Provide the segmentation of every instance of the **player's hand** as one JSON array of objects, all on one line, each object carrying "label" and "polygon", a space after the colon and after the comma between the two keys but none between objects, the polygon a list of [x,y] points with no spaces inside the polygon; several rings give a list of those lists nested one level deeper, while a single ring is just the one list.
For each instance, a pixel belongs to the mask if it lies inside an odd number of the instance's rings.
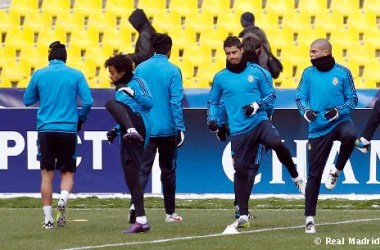
[{"label": "player's hand", "polygon": [[331,121],[329,122],[336,120],[339,116],[339,110],[336,108],[332,108],[328,110],[324,113],[324,115],[325,119]]},{"label": "player's hand", "polygon": [[81,131],[84,121],[79,119],[78,118],[77,128],[77,132]]},{"label": "player's hand", "polygon": [[315,121],[317,117],[317,113],[315,111],[311,110],[307,110],[304,114],[304,118],[310,123],[310,122],[314,122]]},{"label": "player's hand", "polygon": [[114,128],[110,130],[109,130],[106,135],[107,135],[107,139],[110,144],[112,144],[114,140],[117,136],[117,132],[115,128]]},{"label": "player's hand", "polygon": [[127,94],[131,97],[133,98],[135,96],[135,92],[132,88],[128,87],[123,87],[119,89],[118,90],[118,91],[122,91]]},{"label": "player's hand", "polygon": [[244,111],[244,115],[249,117],[255,115],[256,113],[260,108],[259,104],[256,102],[253,103],[248,105],[243,106],[242,108]]},{"label": "player's hand", "polygon": [[217,122],[215,121],[209,121],[207,125],[209,130],[212,132],[217,132],[218,128],[217,127]]},{"label": "player's hand", "polygon": [[184,132],[180,130],[178,130],[177,137],[177,147],[181,147],[183,145],[185,138]]},{"label": "player's hand", "polygon": [[219,128],[218,129],[216,134],[218,139],[218,140],[222,141],[226,141],[227,140],[227,136],[230,136],[230,130],[228,126],[225,125]]}]

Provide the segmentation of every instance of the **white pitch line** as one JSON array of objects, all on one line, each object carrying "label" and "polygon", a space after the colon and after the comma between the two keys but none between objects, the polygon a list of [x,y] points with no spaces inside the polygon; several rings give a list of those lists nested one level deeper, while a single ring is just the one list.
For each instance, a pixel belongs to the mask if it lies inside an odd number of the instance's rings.
[{"label": "white pitch line", "polygon": [[[188,240],[196,239],[207,238],[222,236],[231,236],[222,233],[212,234],[195,236],[191,236],[171,238],[158,240],[149,241],[129,242],[121,243],[107,244],[95,246],[87,246],[64,249],[60,250],[74,250],[93,249],[110,247],[125,246],[137,245],[148,244],[162,243],[175,241]],[[246,234],[273,231],[304,228],[304,225],[300,225],[298,226],[282,227],[270,228],[266,228],[239,232],[239,234]],[[344,224],[362,222],[375,221],[379,221],[380,218],[373,218],[369,219],[361,219],[353,220],[341,221],[330,223],[321,223],[315,225],[319,226],[333,225]]]}]

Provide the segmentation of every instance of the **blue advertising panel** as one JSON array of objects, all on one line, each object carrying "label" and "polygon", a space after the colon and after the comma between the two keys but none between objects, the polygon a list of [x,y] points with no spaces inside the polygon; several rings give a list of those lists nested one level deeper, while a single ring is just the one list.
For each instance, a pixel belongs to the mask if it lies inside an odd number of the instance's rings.
[{"label": "blue advertising panel", "polygon": [[[186,135],[185,144],[179,149],[177,173],[177,193],[233,193],[233,185],[232,181],[233,169],[230,154],[230,143],[218,141],[213,133],[209,132],[206,126],[206,109],[185,109]],[[36,109],[14,108],[0,109],[0,193],[38,193],[40,189],[40,178],[39,163],[36,158],[37,149],[36,144]],[[102,108],[96,108],[91,111],[83,130],[78,134],[80,143],[78,147],[78,165],[73,193],[128,193],[121,168],[118,141],[111,145],[106,141],[106,133],[114,124],[112,117]],[[340,177],[336,188],[331,192],[321,189],[321,193],[338,194],[378,194],[380,190],[380,176],[378,168],[380,151],[380,132],[377,132],[372,142],[371,153],[363,154],[355,149],[343,173]],[[300,173],[306,176],[307,142],[307,124],[295,109],[276,109],[273,122],[289,149]],[[270,194],[294,194],[298,193],[286,170],[278,161],[277,157],[269,150],[264,156],[254,189],[254,193]],[[353,112],[352,116],[360,134],[363,128],[371,110],[365,109],[358,109]],[[333,148],[328,161],[323,181],[329,168],[333,166],[337,154],[339,150],[339,142]],[[150,181],[147,188],[146,192],[157,192]],[[153,180],[159,180],[159,173],[154,172]],[[54,185],[55,190],[59,190],[58,177]]]}]

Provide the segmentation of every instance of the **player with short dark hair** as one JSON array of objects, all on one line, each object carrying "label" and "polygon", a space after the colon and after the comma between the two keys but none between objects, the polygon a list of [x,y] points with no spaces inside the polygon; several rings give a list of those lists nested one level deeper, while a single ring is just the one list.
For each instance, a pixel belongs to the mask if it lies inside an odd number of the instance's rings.
[{"label": "player with short dark hair", "polygon": [[[150,59],[138,65],[135,71],[135,75],[145,80],[154,98],[154,106],[150,112],[150,116],[154,121],[148,145],[144,151],[140,171],[140,184],[144,190],[148,182],[157,150],[159,154],[159,164],[161,171],[161,179],[163,190],[166,216],[165,222],[178,222],[182,221],[182,217],[175,213],[176,172],[177,165],[176,163],[178,147],[182,146],[184,139],[185,123],[184,123],[182,107],[183,91],[182,77],[181,70],[169,61],[172,45],[172,40],[168,35],[157,33],[151,35],[151,40],[155,53]],[[134,222],[134,212],[131,205],[130,216],[130,223]]]},{"label": "player with short dark hair", "polygon": [[231,148],[235,171],[235,195],[240,211],[240,217],[232,225],[237,228],[250,227],[248,220],[248,204],[250,193],[249,169],[254,163],[255,148],[259,144],[263,144],[266,148],[274,150],[278,156],[280,161],[286,166],[293,180],[300,192],[304,193],[304,184],[302,180],[299,176],[291,156],[290,152],[283,143],[276,129],[269,120],[266,110],[272,109],[276,98],[271,78],[264,74],[262,70],[248,66],[243,54],[244,50],[240,41],[237,37],[228,37],[224,42],[224,49],[227,59],[226,68],[219,72],[215,75],[212,87],[208,101],[208,114],[207,121],[209,129],[213,131],[217,131],[217,118],[220,101],[222,98],[226,108],[231,136]]},{"label": "player with short dark hair", "polygon": [[[67,54],[64,44],[57,41],[49,45],[48,66],[34,72],[24,94],[24,105],[29,106],[39,102],[39,106],[37,114],[38,146],[38,159],[40,163],[42,181],[41,182],[41,190],[42,202],[45,218],[43,225],[43,229],[53,229],[54,221],[52,217],[52,199],[54,174],[54,170],[59,170],[61,173],[61,193],[57,207],[58,212],[57,219],[57,224],[60,228],[66,224],[65,211],[68,198],[74,183],[73,178],[76,171],[77,143],[77,132],[81,130],[82,126],[90,112],[93,101],[90,89],[83,73],[78,70],[69,67],[65,65]],[[81,103],[82,109],[78,111],[77,106],[77,98],[78,94],[81,99]]]},{"label": "player with short dark hair", "polygon": [[350,113],[357,106],[358,100],[351,72],[348,68],[336,63],[332,55],[332,45],[325,39],[317,39],[310,45],[310,55],[312,66],[305,69],[298,87],[296,95],[296,103],[300,113],[309,124],[308,161],[308,176],[306,189],[305,206],[306,225],[305,230],[306,233],[316,233],[314,218],[316,214],[316,210],[322,176],[324,169],[334,141],[337,140],[341,142],[339,153],[335,167],[330,170],[325,186],[328,190],[332,190],[335,186],[339,175],[343,169],[353,150],[356,137],[356,128],[351,120]]},{"label": "player with short dark hair", "polygon": [[143,191],[139,183],[139,171],[141,163],[141,159],[144,148],[148,143],[151,129],[151,123],[149,115],[149,111],[153,106],[153,100],[144,80],[133,75],[133,63],[129,56],[125,54],[119,53],[106,60],[105,66],[109,71],[111,79],[116,88],[115,99],[107,102],[105,106],[108,111],[113,117],[118,124],[107,133],[107,138],[110,143],[113,143],[114,139],[120,134],[122,138],[120,145],[121,162],[126,183],[129,189],[136,208],[136,222],[127,230],[122,233],[135,233],[146,232],[150,230],[150,225],[145,214]]}]

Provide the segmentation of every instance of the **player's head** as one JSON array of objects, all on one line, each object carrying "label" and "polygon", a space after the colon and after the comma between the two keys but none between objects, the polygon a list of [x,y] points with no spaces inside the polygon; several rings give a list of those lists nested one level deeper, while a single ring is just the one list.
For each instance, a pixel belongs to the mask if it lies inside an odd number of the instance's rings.
[{"label": "player's head", "polygon": [[48,59],[49,61],[54,60],[60,60],[64,62],[66,62],[67,58],[67,54],[66,50],[65,45],[60,43],[60,41],[56,41],[49,45],[49,50]]},{"label": "player's head", "polygon": [[322,57],[327,56],[332,54],[332,46],[328,40],[324,39],[317,39],[311,44],[310,49],[310,58],[312,59],[316,59]]},{"label": "player's head", "polygon": [[249,12],[246,12],[241,15],[240,20],[242,27],[246,28],[246,27],[254,25],[255,21],[255,17],[254,17],[253,13]]},{"label": "player's head", "polygon": [[152,44],[152,46],[156,54],[162,54],[167,56],[170,57],[171,50],[172,46],[172,40],[169,35],[159,33],[155,33],[151,35],[150,40]]},{"label": "player's head", "polygon": [[254,37],[248,37],[244,39],[242,43],[244,51],[244,55],[246,58],[248,62],[253,62],[258,64],[258,59],[261,52],[261,49],[262,45],[261,41]]},{"label": "player's head", "polygon": [[106,69],[107,67],[108,69],[110,74],[109,76],[113,83],[116,85],[120,83],[124,83],[124,84],[129,82],[133,76],[133,62],[131,58],[126,54],[122,53],[119,53],[112,56],[106,60],[104,65]]},{"label": "player's head", "polygon": [[235,36],[229,36],[224,42],[224,49],[226,56],[227,61],[232,64],[239,64],[243,56],[244,49],[243,49],[241,41]]}]

